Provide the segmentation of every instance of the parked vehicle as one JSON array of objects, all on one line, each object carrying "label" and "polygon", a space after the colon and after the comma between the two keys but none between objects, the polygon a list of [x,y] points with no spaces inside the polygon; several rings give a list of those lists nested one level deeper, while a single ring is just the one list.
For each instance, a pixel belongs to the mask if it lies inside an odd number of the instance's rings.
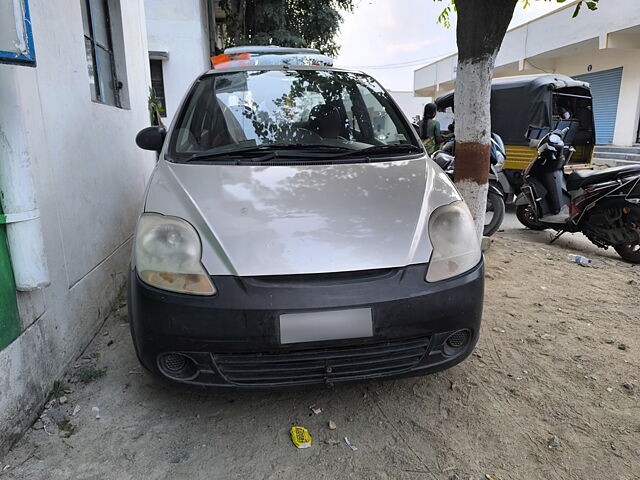
[{"label": "parked vehicle", "polygon": [[275,387],[427,374],[457,364],[470,354],[479,336],[483,297],[483,261],[470,212],[451,182],[429,158],[413,128],[387,92],[374,79],[362,73],[332,67],[317,51],[259,47],[228,49],[223,57],[212,59],[216,68],[195,80],[167,133],[160,127],[145,128],[137,137],[139,147],[159,152],[159,160],[150,180],[136,232],[129,281],[129,304],[132,335],[139,361],[158,378],[189,385],[223,387]]},{"label": "parked vehicle", "polygon": [[546,128],[530,127],[528,137],[533,139],[540,138],[537,157],[525,171],[522,193],[517,200],[517,218],[527,227],[538,230],[553,228],[559,232],[558,236],[565,232],[582,232],[592,243],[603,248],[613,247],[622,258],[633,263],[640,263],[640,165],[632,165],[601,170],[564,172],[564,168],[573,153],[573,148],[565,145],[564,140],[570,127],[545,133]]},{"label": "parked vehicle", "polygon": [[[523,173],[526,168],[537,155],[536,143],[531,143],[525,136],[528,126],[535,125],[547,128],[549,131],[569,127],[569,131],[564,139],[565,144],[573,146],[575,150],[571,162],[575,168],[587,168],[591,165],[595,141],[595,130],[592,107],[592,97],[589,84],[560,74],[542,74],[499,78],[493,79],[491,91],[491,129],[501,137],[505,144],[506,158],[503,170],[508,183],[502,186],[508,204],[519,193],[523,180]],[[440,111],[454,110],[454,91],[435,100]]]},{"label": "parked vehicle", "polygon": [[[503,170],[503,166],[505,161],[505,154],[504,145],[500,137],[496,134],[492,134],[489,179],[489,187],[487,199],[483,236],[491,236],[498,230],[504,220],[505,212],[505,196],[502,183],[509,185]],[[452,181],[454,177],[455,157],[455,138],[445,144],[441,150],[435,152],[432,158],[447,174]]]}]

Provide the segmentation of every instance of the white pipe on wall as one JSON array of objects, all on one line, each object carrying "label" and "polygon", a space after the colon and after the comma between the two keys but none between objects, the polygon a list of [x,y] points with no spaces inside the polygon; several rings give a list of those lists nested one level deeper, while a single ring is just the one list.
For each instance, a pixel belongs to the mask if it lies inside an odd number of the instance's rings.
[{"label": "white pipe on wall", "polygon": [[44,250],[44,246],[31,169],[31,163],[27,155],[17,155],[13,152],[0,131],[0,199],[5,218],[7,239],[16,286],[19,291],[30,291],[49,285],[49,275]]},{"label": "white pipe on wall", "polygon": [[22,161],[12,161],[6,154],[5,145],[0,141],[0,198],[5,217],[7,240],[17,291],[30,291],[49,285],[49,275],[44,250],[44,246],[39,215],[36,204],[34,188],[29,161],[23,158]]},{"label": "white pipe on wall", "polygon": [[19,67],[4,67],[0,80],[0,154],[0,202],[5,218],[8,245],[17,291],[30,291],[50,285],[49,274],[46,261],[41,225],[37,206],[30,151],[25,133],[24,117],[18,102],[18,83],[12,72],[6,69]]}]

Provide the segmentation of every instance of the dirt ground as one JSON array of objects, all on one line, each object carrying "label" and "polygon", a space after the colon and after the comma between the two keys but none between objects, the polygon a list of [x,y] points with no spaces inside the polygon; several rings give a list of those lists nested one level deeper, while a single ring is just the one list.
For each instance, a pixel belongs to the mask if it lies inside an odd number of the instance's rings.
[{"label": "dirt ground", "polygon": [[[43,416],[5,458],[0,459],[0,479],[159,479],[163,478],[252,479],[563,479],[640,479],[640,268],[617,260],[614,252],[587,247],[581,238],[568,236],[548,246],[549,232],[540,233],[511,229],[497,235],[487,255],[486,301],[481,339],[473,355],[457,367],[428,377],[324,388],[264,393],[226,392],[206,395],[171,390],[155,383],[138,365],[130,339],[124,305],[112,315],[56,393],[64,403],[54,400]],[[288,431],[293,424],[308,427],[315,443],[310,449],[298,450],[291,443]],[[593,269],[566,262],[567,252],[585,252],[595,260]],[[310,414],[309,406],[322,407],[322,414]],[[346,436],[358,451],[353,451],[343,442]],[[327,429],[329,419],[337,424],[337,430]]]}]

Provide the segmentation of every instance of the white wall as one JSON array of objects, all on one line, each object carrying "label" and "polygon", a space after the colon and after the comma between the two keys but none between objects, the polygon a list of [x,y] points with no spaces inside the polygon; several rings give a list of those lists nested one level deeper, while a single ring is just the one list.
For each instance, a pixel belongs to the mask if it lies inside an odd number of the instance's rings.
[{"label": "white wall", "polygon": [[423,97],[415,97],[413,91],[388,91],[411,122],[414,118],[416,116],[422,117],[424,109],[424,105],[428,103],[432,99]]},{"label": "white wall", "polygon": [[167,111],[166,124],[170,123],[184,95],[197,76],[210,69],[210,64],[205,6],[203,0],[145,0],[147,26],[148,46],[148,51],[163,51],[169,54],[169,59],[163,62],[163,72]]},{"label": "white wall", "polygon": [[18,298],[24,330],[20,337],[0,353],[0,452],[34,418],[54,380],[58,378],[88,343],[109,311],[126,278],[131,238],[146,181],[154,162],[154,156],[137,148],[134,141],[137,131],[148,125],[147,101],[149,78],[143,0],[110,0],[121,12],[111,20],[122,25],[126,74],[127,110],[91,102],[80,5],[80,1],[58,0],[30,0],[30,6],[37,61],[36,68],[0,64],[0,130],[6,143],[0,142],[0,160],[5,161],[24,161],[32,165],[51,281],[51,286],[33,293],[19,293]]}]

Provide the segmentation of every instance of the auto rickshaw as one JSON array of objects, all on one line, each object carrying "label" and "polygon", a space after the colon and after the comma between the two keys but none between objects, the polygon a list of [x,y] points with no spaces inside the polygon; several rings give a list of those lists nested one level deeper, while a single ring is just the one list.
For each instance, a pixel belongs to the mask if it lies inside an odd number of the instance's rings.
[{"label": "auto rickshaw", "polygon": [[[540,74],[499,78],[493,79],[491,93],[491,131],[497,133],[503,139],[506,149],[506,158],[504,166],[504,178],[509,182],[500,181],[507,199],[514,193],[518,193],[523,182],[522,176],[524,170],[537,155],[537,149],[525,135],[530,124],[551,130],[569,127],[565,142],[576,150],[571,159],[570,169],[590,168],[595,142],[595,131],[592,106],[592,97],[589,84],[560,74]],[[454,91],[436,99],[435,103],[441,112],[454,111]]]}]

